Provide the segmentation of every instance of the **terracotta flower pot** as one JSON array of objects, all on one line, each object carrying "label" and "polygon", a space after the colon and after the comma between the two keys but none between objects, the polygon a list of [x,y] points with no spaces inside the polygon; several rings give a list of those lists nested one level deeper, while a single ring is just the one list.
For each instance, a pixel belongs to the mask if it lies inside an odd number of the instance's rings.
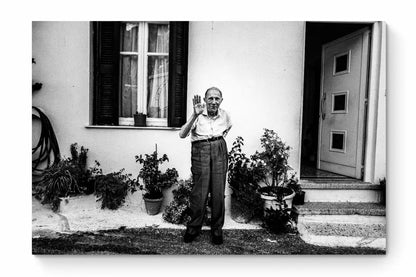
[{"label": "terracotta flower pot", "polygon": [[149,215],[155,215],[159,213],[160,209],[163,199],[163,197],[158,199],[149,199],[144,197],[145,204],[146,210]]}]

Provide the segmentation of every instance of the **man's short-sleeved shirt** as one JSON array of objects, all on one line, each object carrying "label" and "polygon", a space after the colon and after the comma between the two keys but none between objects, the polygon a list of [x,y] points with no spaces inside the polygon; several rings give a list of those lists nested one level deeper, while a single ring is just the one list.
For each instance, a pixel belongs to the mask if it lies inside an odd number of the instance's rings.
[{"label": "man's short-sleeved shirt", "polygon": [[207,139],[215,137],[223,136],[225,137],[230,129],[231,129],[232,125],[230,117],[227,112],[221,109],[218,110],[218,114],[214,117],[209,117],[206,109],[200,114],[194,123],[191,130],[191,140],[192,142],[200,140]]}]

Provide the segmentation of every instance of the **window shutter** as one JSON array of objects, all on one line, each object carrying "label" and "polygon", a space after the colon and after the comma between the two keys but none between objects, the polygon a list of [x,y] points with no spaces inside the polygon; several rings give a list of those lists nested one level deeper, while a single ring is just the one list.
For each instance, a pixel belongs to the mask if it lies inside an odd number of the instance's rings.
[{"label": "window shutter", "polygon": [[93,22],[94,38],[94,117],[93,124],[98,125],[118,125],[118,111],[119,67],[120,28],[120,22]]},{"label": "window shutter", "polygon": [[188,36],[189,22],[170,22],[170,36],[169,41],[170,45],[169,62],[169,85],[168,108],[168,125],[172,127],[181,127],[186,121],[186,107],[187,77],[188,53]]}]

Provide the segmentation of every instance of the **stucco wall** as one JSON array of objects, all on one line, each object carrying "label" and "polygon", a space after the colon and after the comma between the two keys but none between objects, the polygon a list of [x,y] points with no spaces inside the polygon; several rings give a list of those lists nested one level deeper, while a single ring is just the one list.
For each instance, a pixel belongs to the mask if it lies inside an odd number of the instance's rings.
[{"label": "stucco wall", "polygon": [[[192,22],[190,26],[190,31],[188,85],[188,104],[195,93],[202,95],[209,86],[217,86],[222,90],[224,100],[222,106],[232,115],[233,127],[227,138],[229,148],[236,136],[241,136],[246,140],[245,149],[247,153],[251,154],[261,146],[259,140],[264,128],[273,129],[293,148],[291,152],[290,163],[295,170],[299,173],[299,159],[300,121],[302,97],[303,75],[304,23],[300,22]],[[192,108],[188,107],[188,115]]]},{"label": "stucco wall", "polygon": [[[231,114],[234,126],[227,138],[229,148],[236,136],[243,136],[246,141],[246,152],[251,154],[260,147],[259,139],[264,127],[273,129],[293,148],[291,152],[290,163],[299,173],[300,115],[301,109],[304,36],[304,23],[292,22],[190,22],[188,85],[188,104],[195,93],[203,94],[209,86],[218,86],[224,93],[223,107]],[[190,176],[190,139],[180,139],[177,130],[109,129],[96,129],[86,128],[91,120],[91,42],[89,22],[33,22],[32,54],[36,61],[33,67],[33,81],[43,82],[43,88],[33,94],[32,103],[44,110],[52,123],[63,155],[69,157],[69,145],[74,142],[89,148],[89,164],[98,159],[105,173],[125,168],[127,172],[137,175],[139,168],[134,159],[135,154],[152,152],[156,142],[160,153],[166,153],[170,159],[169,167],[176,167],[182,179]],[[33,124],[33,136],[35,141],[37,136],[37,125]],[[188,105],[188,117],[191,112],[191,105]]]},{"label": "stucco wall", "polygon": [[[302,83],[303,37],[304,24],[296,22],[190,22],[188,96],[189,104],[194,93],[203,94],[207,87],[214,85],[222,89],[224,96],[223,108],[229,111],[232,117],[234,126],[227,139],[229,145],[238,134],[245,138],[247,152],[252,154],[259,146],[259,138],[264,127],[274,129],[292,148],[290,164],[298,170],[300,116]],[[69,156],[69,144],[76,142],[89,148],[90,163],[96,159],[100,161],[105,171],[116,170],[124,167],[128,172],[137,173],[137,167],[134,161],[134,154],[151,152],[156,142],[161,153],[167,153],[171,160],[170,164],[176,167],[183,178],[189,176],[190,159],[189,140],[179,139],[177,130],[98,129],[90,129],[86,128],[90,121],[90,22],[33,22],[33,56],[36,60],[33,70],[33,79],[43,83],[43,89],[33,95],[33,104],[44,109],[53,124],[63,154]],[[188,105],[188,116],[191,112],[191,105]]]}]

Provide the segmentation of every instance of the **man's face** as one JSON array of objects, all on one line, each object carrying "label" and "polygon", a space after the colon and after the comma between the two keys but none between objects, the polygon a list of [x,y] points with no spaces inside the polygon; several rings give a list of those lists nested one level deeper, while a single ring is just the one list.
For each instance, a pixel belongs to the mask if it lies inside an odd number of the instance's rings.
[{"label": "man's face", "polygon": [[205,102],[207,107],[207,112],[210,113],[217,113],[217,112],[222,101],[223,100],[220,93],[216,90],[211,90],[209,91],[208,91],[204,99]]}]

